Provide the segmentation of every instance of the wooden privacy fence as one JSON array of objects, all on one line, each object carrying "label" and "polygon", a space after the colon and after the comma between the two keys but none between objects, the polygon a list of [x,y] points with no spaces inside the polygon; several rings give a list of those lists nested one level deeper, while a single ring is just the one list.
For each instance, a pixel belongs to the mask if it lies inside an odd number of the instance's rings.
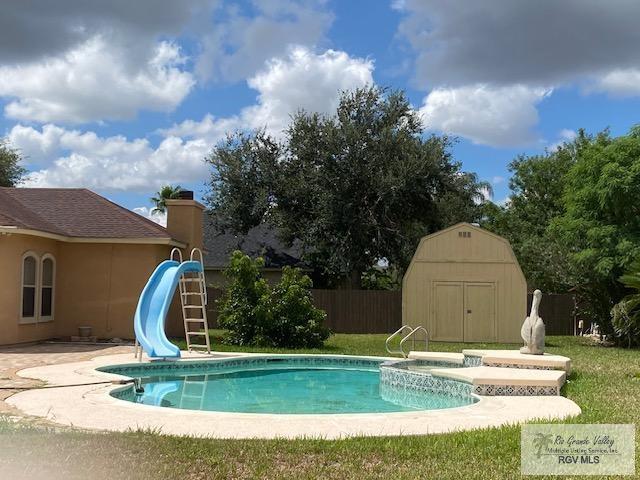
[{"label": "wooden privacy fence", "polygon": [[[326,324],[334,333],[391,333],[400,327],[402,323],[402,291],[350,290],[333,290],[313,289],[312,293],[315,305],[327,313]],[[574,335],[574,303],[573,296],[568,294],[545,294],[542,300],[539,312],[545,323],[547,335]],[[210,328],[217,328],[217,311],[215,307],[215,302],[223,293],[222,289],[208,288],[208,316]],[[527,312],[531,309],[532,295],[528,294]]]},{"label": "wooden privacy fence", "polygon": [[[540,303],[539,316],[544,320],[546,335],[574,335],[575,311],[575,305],[574,296],[570,294],[544,294]],[[530,311],[533,296],[530,292],[527,297],[527,316]]]},{"label": "wooden privacy fence", "polygon": [[326,324],[334,333],[389,333],[398,329],[402,322],[402,295],[400,291],[350,290],[313,290],[312,292],[316,306],[324,310],[327,314]]}]

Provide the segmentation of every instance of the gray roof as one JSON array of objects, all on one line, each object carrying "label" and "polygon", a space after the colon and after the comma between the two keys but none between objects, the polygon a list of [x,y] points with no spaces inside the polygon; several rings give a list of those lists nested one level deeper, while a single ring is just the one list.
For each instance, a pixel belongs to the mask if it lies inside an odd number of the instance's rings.
[{"label": "gray roof", "polygon": [[204,262],[206,268],[217,269],[226,267],[231,253],[235,250],[239,250],[253,258],[260,257],[264,258],[266,268],[280,268],[287,266],[305,267],[301,259],[302,250],[298,241],[292,247],[288,247],[277,238],[277,229],[270,224],[262,224],[253,228],[245,236],[228,233],[221,233],[215,226],[211,214],[205,212],[203,216],[203,238],[205,253]]}]

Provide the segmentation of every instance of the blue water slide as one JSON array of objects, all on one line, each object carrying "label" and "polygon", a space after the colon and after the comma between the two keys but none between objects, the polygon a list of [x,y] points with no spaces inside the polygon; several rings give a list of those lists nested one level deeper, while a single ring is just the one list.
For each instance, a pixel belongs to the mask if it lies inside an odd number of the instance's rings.
[{"label": "blue water slide", "polygon": [[181,382],[179,381],[164,381],[160,383],[150,384],[144,386],[145,390],[144,394],[145,402],[143,403],[159,406],[167,406],[162,404],[165,402],[165,397],[179,390]]},{"label": "blue water slide", "polygon": [[149,279],[140,296],[134,319],[134,328],[136,337],[145,352],[152,358],[180,358],[180,349],[167,339],[165,331],[165,320],[180,278],[184,272],[203,272],[202,263],[195,261],[188,261],[180,263],[173,260],[167,260],[160,263]]}]

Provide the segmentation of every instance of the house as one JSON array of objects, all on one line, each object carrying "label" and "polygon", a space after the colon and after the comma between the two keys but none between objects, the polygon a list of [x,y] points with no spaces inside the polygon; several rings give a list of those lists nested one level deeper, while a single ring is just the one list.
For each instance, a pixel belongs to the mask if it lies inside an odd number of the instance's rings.
[{"label": "house", "polygon": [[[185,198],[167,201],[167,229],[86,189],[0,188],[0,331],[0,344],[11,344],[76,335],[80,326],[91,326],[93,335],[102,338],[133,338],[133,317],[139,296],[149,276],[158,264],[168,257],[172,248],[177,247],[188,253],[192,247],[202,248],[202,206],[187,194]],[[176,306],[166,324],[170,333],[179,334],[183,326]]]},{"label": "house", "polygon": [[310,270],[301,259],[302,253],[300,243],[296,242],[290,248],[278,239],[276,228],[268,224],[262,224],[253,228],[245,235],[237,235],[221,232],[216,226],[211,214],[205,213],[203,217],[204,244],[205,254],[204,260],[207,285],[218,287],[223,286],[226,282],[223,272],[228,265],[231,253],[235,250],[239,250],[253,258],[263,257],[265,264],[261,274],[271,283],[275,283],[280,279],[283,266],[299,267],[310,273]]}]

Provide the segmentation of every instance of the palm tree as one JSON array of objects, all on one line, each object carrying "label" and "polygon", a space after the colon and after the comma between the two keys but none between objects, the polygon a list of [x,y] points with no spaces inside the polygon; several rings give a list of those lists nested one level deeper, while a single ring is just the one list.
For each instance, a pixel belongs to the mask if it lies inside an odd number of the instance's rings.
[{"label": "palm tree", "polygon": [[618,280],[631,291],[630,293],[614,306],[611,312],[614,331],[619,338],[626,338],[628,348],[630,348],[634,342],[640,340],[640,260],[636,260],[631,265],[628,272]]},{"label": "palm tree", "polygon": [[183,190],[181,186],[177,185],[175,186],[167,185],[163,185],[160,189],[151,200],[155,206],[152,210],[152,213],[166,213],[166,200],[178,198],[179,194]]}]

